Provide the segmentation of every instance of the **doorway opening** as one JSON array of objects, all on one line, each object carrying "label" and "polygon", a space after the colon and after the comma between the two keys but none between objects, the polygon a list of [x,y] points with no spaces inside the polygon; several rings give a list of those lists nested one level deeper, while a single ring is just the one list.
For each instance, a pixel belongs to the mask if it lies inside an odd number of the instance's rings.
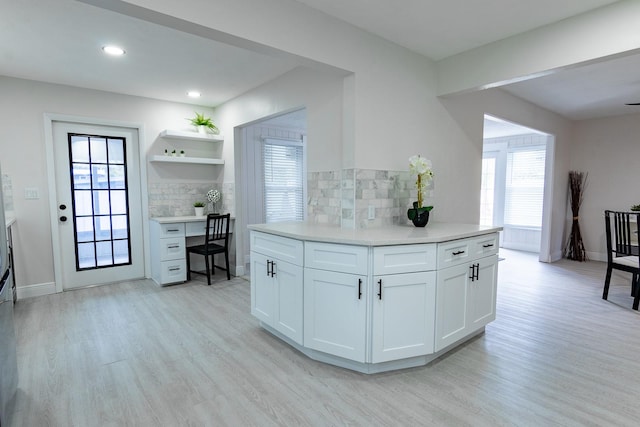
[{"label": "doorway opening", "polygon": [[538,253],[541,261],[550,262],[549,229],[549,219],[550,201],[546,200],[551,191],[546,190],[551,181],[550,176],[553,159],[553,135],[500,119],[485,114],[484,129],[481,191],[480,224],[485,225],[502,226],[503,230],[500,234],[500,247]]},{"label": "doorway opening", "polygon": [[[235,130],[241,141],[240,189],[242,188],[241,204],[242,208],[243,229],[252,224],[306,219],[307,197],[306,148],[307,110],[303,108],[256,121]],[[243,261],[238,260],[238,264],[244,265],[245,274],[250,274],[249,232],[242,233]]]}]

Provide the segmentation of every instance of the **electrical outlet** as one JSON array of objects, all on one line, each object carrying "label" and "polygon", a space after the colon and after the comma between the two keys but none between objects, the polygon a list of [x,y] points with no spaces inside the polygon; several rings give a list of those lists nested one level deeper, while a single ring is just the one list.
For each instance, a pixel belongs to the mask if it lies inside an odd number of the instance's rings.
[{"label": "electrical outlet", "polygon": [[40,198],[39,194],[39,190],[38,187],[26,187],[24,190],[24,199],[27,200],[35,200]]},{"label": "electrical outlet", "polygon": [[375,219],[375,206],[371,205],[369,205],[368,208],[368,219],[371,220]]}]

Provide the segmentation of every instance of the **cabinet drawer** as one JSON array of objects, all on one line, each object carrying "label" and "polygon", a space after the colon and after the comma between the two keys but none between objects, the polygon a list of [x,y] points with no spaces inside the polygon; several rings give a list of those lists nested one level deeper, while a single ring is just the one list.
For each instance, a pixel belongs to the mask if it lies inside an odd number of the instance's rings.
[{"label": "cabinet drawer", "polygon": [[159,244],[160,260],[163,261],[171,260],[184,259],[185,257],[185,239],[182,237],[177,237],[175,238],[166,238],[160,239]]},{"label": "cabinet drawer", "polygon": [[177,260],[164,261],[160,263],[160,283],[164,285],[169,283],[182,282],[186,281],[186,265],[184,257],[183,259]]},{"label": "cabinet drawer", "polygon": [[185,223],[163,223],[159,225],[159,237],[161,238],[178,236],[179,237],[185,237]]},{"label": "cabinet drawer", "polygon": [[304,258],[303,253],[303,242],[298,240],[255,231],[251,231],[251,250],[262,254],[268,257],[273,257],[292,264],[302,266]]},{"label": "cabinet drawer", "polygon": [[471,238],[438,243],[437,266],[438,270],[465,263],[477,257],[474,253],[476,248],[475,241]]},{"label": "cabinet drawer", "polygon": [[185,223],[185,234],[187,237],[192,236],[202,236],[206,235],[206,221],[198,221],[196,222],[189,222]]},{"label": "cabinet drawer", "polygon": [[304,253],[305,267],[323,270],[355,274],[367,274],[368,260],[368,247],[360,246],[325,243],[315,242],[305,242],[305,249]]},{"label": "cabinet drawer", "polygon": [[474,240],[472,248],[475,258],[479,258],[498,253],[498,234],[496,233],[486,235],[477,237],[472,240]]},{"label": "cabinet drawer", "polygon": [[422,244],[418,245],[411,245],[389,246],[375,247],[373,250],[373,275],[380,275],[415,272],[435,270],[437,259],[437,248],[436,244]]}]

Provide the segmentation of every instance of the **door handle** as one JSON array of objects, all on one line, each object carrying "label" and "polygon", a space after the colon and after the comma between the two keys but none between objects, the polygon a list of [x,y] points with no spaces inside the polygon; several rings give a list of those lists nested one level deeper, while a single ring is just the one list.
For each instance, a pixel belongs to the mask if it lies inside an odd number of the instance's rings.
[{"label": "door handle", "polygon": [[379,291],[377,295],[379,298],[380,301],[382,298],[382,279],[379,279],[378,283],[379,285]]},{"label": "door handle", "polygon": [[65,216],[60,216],[60,218],[59,218],[61,222],[65,222],[67,221],[67,217]]},{"label": "door handle", "polygon": [[462,251],[452,252],[452,255],[456,256],[457,255],[464,254],[465,252],[464,250],[460,250]]},{"label": "door handle", "polygon": [[362,279],[358,279],[358,299],[361,299],[362,295]]}]

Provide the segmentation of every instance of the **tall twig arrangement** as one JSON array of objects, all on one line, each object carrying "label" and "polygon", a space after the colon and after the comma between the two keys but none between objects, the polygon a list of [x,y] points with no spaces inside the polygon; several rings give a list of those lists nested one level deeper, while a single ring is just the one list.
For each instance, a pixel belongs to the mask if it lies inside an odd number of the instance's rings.
[{"label": "tall twig arrangement", "polygon": [[578,261],[585,261],[587,257],[581,234],[579,223],[579,210],[583,200],[584,191],[586,184],[587,174],[576,171],[570,171],[569,174],[570,201],[572,213],[572,224],[570,236],[564,251],[566,258]]}]

